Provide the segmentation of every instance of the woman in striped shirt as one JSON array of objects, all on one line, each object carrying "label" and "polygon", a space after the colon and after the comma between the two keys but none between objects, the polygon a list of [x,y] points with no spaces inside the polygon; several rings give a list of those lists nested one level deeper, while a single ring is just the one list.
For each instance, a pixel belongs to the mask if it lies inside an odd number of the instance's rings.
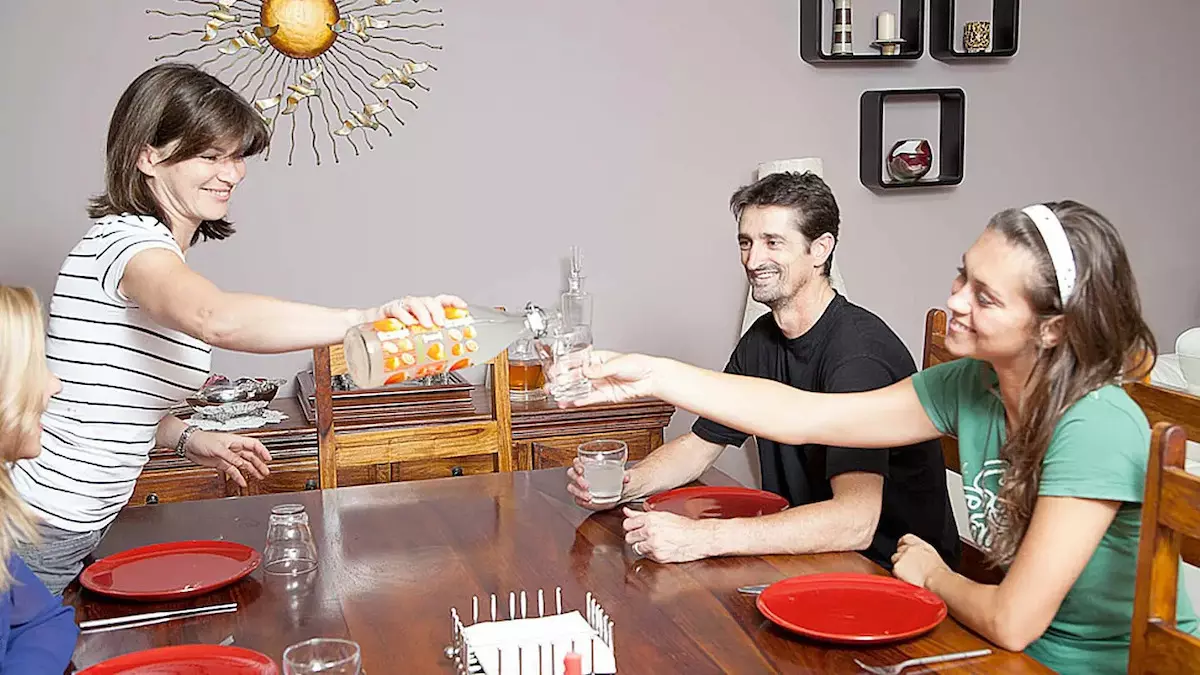
[{"label": "woman in striped shirt", "polygon": [[243,487],[247,476],[266,477],[269,452],[256,440],[231,434],[201,431],[168,414],[170,408],[203,385],[209,374],[212,348],[262,354],[297,351],[338,342],[352,325],[392,316],[408,324],[441,324],[445,306],[464,306],[459,297],[405,298],[372,309],[334,309],[222,290],[188,266],[186,254],[198,241],[227,239],[235,230],[226,217],[230,198],[246,173],[245,158],[262,152],[269,145],[269,130],[255,108],[219,80],[191,65],[167,63],[145,71],[124,92],[111,119],[107,142],[106,191],[90,202],[92,226],[63,262],[50,306],[47,348],[48,365],[64,384],[43,415],[42,456],[16,463],[13,483],[40,520],[41,545],[20,548],[23,559],[56,594],[69,584],[128,500],[153,447],[168,447],[199,465],[215,468]]}]

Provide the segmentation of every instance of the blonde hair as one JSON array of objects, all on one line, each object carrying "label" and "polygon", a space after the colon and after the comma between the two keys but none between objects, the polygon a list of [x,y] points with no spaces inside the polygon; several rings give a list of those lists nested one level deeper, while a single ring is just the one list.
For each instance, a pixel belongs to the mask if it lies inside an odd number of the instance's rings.
[{"label": "blonde hair", "polygon": [[0,286],[0,592],[8,590],[13,581],[7,562],[17,540],[33,541],[36,536],[32,518],[11,480],[10,466],[23,444],[40,433],[40,417],[43,410],[46,381],[49,375],[46,364],[41,308],[37,296],[31,289]]}]

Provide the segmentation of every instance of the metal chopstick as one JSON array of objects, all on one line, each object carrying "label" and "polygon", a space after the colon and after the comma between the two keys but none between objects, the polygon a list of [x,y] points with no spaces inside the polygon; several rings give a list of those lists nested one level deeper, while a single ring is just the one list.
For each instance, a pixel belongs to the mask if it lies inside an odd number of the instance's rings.
[{"label": "metal chopstick", "polygon": [[239,608],[236,602],[226,604],[187,609],[157,612],[81,622],[79,626],[82,631],[99,632],[115,629],[157,624],[177,619],[214,614],[233,612]]}]

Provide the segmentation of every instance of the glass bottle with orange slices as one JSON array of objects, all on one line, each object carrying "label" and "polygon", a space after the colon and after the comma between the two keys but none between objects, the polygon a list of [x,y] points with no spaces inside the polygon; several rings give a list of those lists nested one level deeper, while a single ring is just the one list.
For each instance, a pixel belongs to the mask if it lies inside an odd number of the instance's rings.
[{"label": "glass bottle with orange slices", "polygon": [[389,318],[353,327],[347,332],[343,344],[348,372],[359,387],[372,388],[409,381],[465,368],[487,362],[521,337],[539,338],[545,331],[547,320],[544,312],[530,302],[521,314],[470,305],[465,308],[446,307],[446,324],[440,327],[405,326],[397,319]]}]

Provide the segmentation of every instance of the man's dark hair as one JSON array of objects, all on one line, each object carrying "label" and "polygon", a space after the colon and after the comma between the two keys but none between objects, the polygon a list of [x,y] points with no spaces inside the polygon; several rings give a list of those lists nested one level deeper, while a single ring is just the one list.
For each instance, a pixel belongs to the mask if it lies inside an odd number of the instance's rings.
[{"label": "man's dark hair", "polygon": [[[744,209],[749,206],[777,206],[791,209],[794,216],[794,224],[809,243],[826,233],[831,234],[836,244],[839,232],[840,212],[833,194],[822,178],[810,172],[783,172],[768,175],[751,184],[739,188],[730,198],[730,208],[736,220],[740,221]],[[823,273],[827,278],[830,274],[833,258],[832,252],[824,264]]]}]

